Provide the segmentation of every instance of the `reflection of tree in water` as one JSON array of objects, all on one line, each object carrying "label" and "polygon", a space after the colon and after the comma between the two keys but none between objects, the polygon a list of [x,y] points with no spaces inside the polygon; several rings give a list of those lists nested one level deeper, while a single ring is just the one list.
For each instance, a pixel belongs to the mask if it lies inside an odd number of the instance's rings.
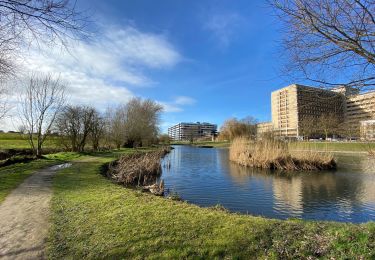
[{"label": "reflection of tree in water", "polygon": [[262,170],[249,167],[245,167],[238,164],[230,161],[229,158],[228,150],[226,149],[220,149],[217,154],[221,169],[224,172],[229,173],[229,176],[238,184],[243,185],[247,185],[251,177],[253,176],[257,178],[266,179],[272,179],[271,172],[272,171],[266,170]]},{"label": "reflection of tree in water", "polygon": [[370,156],[367,156],[361,160],[361,167],[364,173],[366,173],[375,174],[375,158]]}]

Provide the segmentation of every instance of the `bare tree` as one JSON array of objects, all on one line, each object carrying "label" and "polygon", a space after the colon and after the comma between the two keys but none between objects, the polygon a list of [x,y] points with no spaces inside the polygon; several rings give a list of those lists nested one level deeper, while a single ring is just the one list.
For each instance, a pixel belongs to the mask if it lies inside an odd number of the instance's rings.
[{"label": "bare tree", "polygon": [[25,92],[20,103],[20,117],[23,127],[27,134],[30,145],[37,157],[41,157],[43,144],[49,134],[58,113],[62,108],[65,103],[65,85],[61,83],[59,79],[53,78],[50,74],[45,76],[34,74],[28,79],[28,83],[25,89]]},{"label": "bare tree", "polygon": [[79,106],[72,106],[70,105],[65,107],[58,115],[55,126],[61,137],[63,141],[65,146],[75,152],[83,152],[93,128],[94,118],[97,113],[95,109],[91,107]]},{"label": "bare tree", "polygon": [[62,0],[1,0],[0,5],[0,77],[6,76],[14,72],[14,65],[12,61],[14,56],[23,44],[28,44],[33,41],[54,42],[59,42],[65,45],[67,37],[74,37],[79,35],[83,35],[83,30],[86,19],[81,12],[76,11],[76,1]]},{"label": "bare tree", "polygon": [[89,136],[92,143],[92,147],[94,151],[97,151],[99,149],[100,141],[104,135],[106,124],[104,117],[101,116],[98,111],[94,110],[94,112],[92,118],[91,130]]},{"label": "bare tree", "polygon": [[375,1],[369,0],[268,0],[275,9],[280,19],[284,21],[286,33],[284,40],[284,46],[290,58],[288,68],[291,72],[296,73],[311,81],[333,87],[341,85],[360,87],[375,87]]},{"label": "bare tree", "polygon": [[340,124],[340,120],[338,116],[334,114],[330,113],[331,114],[322,114],[317,120],[317,128],[320,133],[324,134],[325,140],[327,140],[329,135],[333,135],[338,133],[339,131]]},{"label": "bare tree", "polygon": [[125,135],[126,146],[130,147],[145,146],[157,141],[157,136],[159,132],[160,117],[163,107],[154,101],[149,99],[143,100],[139,98],[133,98],[127,103],[126,108]]},{"label": "bare tree", "polygon": [[248,137],[253,138],[256,136],[257,130],[257,121],[254,117],[248,116],[243,119],[239,120],[236,118],[232,118],[225,121],[222,126],[220,130],[220,139],[225,140],[232,140],[236,137],[244,136]]},{"label": "bare tree", "polygon": [[7,114],[10,108],[9,106],[8,99],[8,89],[7,89],[5,84],[2,84],[2,82],[0,82],[0,120],[2,120]]},{"label": "bare tree", "polygon": [[317,121],[316,117],[310,116],[306,116],[302,117],[299,128],[299,134],[303,136],[304,138],[308,140],[312,135],[317,133]]},{"label": "bare tree", "polygon": [[127,118],[127,109],[125,105],[121,105],[115,109],[108,110],[107,112],[109,115],[109,129],[108,133],[110,136],[111,141],[114,143],[116,148],[120,150],[121,146],[125,143],[125,126]]}]

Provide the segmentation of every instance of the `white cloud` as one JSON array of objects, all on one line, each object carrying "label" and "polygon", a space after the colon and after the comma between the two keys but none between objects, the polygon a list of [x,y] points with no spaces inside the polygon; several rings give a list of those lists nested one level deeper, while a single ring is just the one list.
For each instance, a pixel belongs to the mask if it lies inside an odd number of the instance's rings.
[{"label": "white cloud", "polygon": [[184,110],[180,107],[175,105],[175,104],[168,102],[163,102],[159,101],[158,103],[163,106],[164,110],[164,112],[170,113],[181,112]]},{"label": "white cloud", "polygon": [[192,105],[196,103],[196,100],[190,97],[186,96],[177,96],[173,101],[169,102],[158,102],[164,107],[164,111],[168,113],[175,112],[180,112],[184,111],[183,107],[188,105]]},{"label": "white cloud", "polygon": [[235,34],[238,29],[243,22],[244,18],[237,13],[233,12],[223,12],[210,14],[205,18],[204,29],[205,29],[211,32],[216,40],[217,40],[220,47],[227,47],[232,41],[235,36]]},{"label": "white cloud", "polygon": [[176,98],[174,103],[178,105],[192,105],[196,103],[196,100],[190,97],[184,96],[180,96],[176,97]]},{"label": "white cloud", "polygon": [[[153,80],[147,77],[147,71],[159,69],[172,68],[181,61],[182,57],[176,49],[167,39],[164,35],[142,32],[131,26],[119,27],[110,26],[99,32],[88,41],[68,41],[69,52],[60,46],[47,46],[31,47],[20,65],[23,69],[25,75],[32,71],[59,75],[68,85],[69,102],[73,104],[87,104],[102,110],[109,106],[125,102],[136,95],[128,87],[133,86],[146,86],[152,84]],[[0,129],[14,129],[13,118],[1,123]],[[165,104],[166,110],[176,112],[180,109],[171,104]]]}]

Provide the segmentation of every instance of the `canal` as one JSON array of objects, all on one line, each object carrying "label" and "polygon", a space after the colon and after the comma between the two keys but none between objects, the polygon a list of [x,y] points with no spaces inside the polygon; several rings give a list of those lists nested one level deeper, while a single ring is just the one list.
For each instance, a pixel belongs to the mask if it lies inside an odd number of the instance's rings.
[{"label": "canal", "polygon": [[294,218],[314,220],[328,220],[359,223],[375,220],[375,160],[363,155],[344,154],[336,156],[338,161],[339,168],[335,171],[313,172],[272,172],[240,166],[229,161],[228,149],[218,148],[199,148],[191,146],[174,146],[174,150],[163,159],[163,173],[161,177],[165,182],[168,193],[176,193],[184,200],[205,207],[220,205],[231,211],[254,215],[281,219]]}]

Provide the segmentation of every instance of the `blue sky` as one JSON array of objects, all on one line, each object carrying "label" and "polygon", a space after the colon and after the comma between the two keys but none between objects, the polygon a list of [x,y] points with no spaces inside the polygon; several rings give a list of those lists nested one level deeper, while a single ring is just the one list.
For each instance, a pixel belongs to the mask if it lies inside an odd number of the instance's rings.
[{"label": "blue sky", "polygon": [[283,63],[280,54],[280,42],[282,37],[278,23],[265,1],[250,1],[246,0],[232,1],[191,1],[169,0],[152,1],[148,0],[117,1],[79,0],[78,9],[86,10],[90,17],[91,22],[87,28],[92,34],[88,40],[72,42],[72,50],[70,54],[63,53],[62,49],[49,47],[32,51],[26,62],[27,68],[58,73],[70,84],[69,94],[72,103],[93,105],[102,110],[109,106],[124,102],[135,96],[154,99],[165,107],[162,119],[162,129],[164,133],[169,125],[182,121],[207,121],[221,125],[224,120],[231,117],[240,118],[251,115],[262,121],[270,120],[270,92],[291,83],[280,77],[280,69]]}]

